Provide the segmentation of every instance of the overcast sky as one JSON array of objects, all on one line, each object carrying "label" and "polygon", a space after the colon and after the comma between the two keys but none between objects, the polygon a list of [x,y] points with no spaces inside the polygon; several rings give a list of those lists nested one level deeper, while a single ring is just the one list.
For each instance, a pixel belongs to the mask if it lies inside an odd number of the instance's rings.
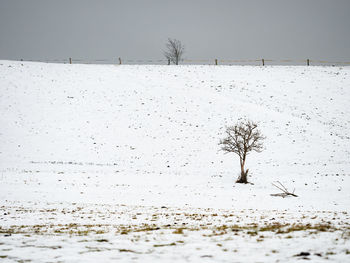
[{"label": "overcast sky", "polygon": [[36,60],[73,58],[96,59],[111,59],[119,57],[126,59],[163,59],[162,50],[168,37],[179,39],[186,46],[186,58],[207,59],[254,59],[258,58],[285,59],[301,59],[350,60],[350,0],[211,0],[123,0],[0,0],[0,59],[32,59]]}]

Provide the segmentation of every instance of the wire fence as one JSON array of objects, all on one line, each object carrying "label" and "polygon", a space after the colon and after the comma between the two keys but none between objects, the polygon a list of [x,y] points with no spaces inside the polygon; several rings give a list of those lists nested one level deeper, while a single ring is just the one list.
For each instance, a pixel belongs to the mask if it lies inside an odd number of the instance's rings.
[{"label": "wire fence", "polygon": [[[181,59],[179,62],[180,65],[255,65],[259,66],[272,65],[305,65],[309,66],[313,65],[318,66],[322,65],[343,66],[350,65],[350,61],[331,61],[324,60],[304,59],[300,59],[296,60],[290,59],[263,59],[248,59],[244,60],[240,59]],[[57,59],[35,60],[25,60],[25,61],[38,62],[55,63],[78,64],[115,64],[120,65],[124,64],[129,65],[168,65],[172,64],[170,60],[164,59],[125,59],[121,58],[111,59],[92,59],[70,58],[64,59]],[[24,61],[22,58],[21,61]]]}]

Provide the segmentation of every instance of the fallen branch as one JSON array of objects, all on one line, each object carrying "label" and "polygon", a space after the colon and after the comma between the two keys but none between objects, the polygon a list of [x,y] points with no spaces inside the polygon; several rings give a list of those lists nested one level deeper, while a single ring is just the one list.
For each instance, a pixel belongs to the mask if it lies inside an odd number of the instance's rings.
[{"label": "fallen branch", "polygon": [[293,192],[289,192],[288,190],[283,184],[278,181],[275,183],[273,183],[271,184],[283,192],[281,193],[275,194],[271,194],[271,196],[279,196],[285,198],[285,197],[290,196],[299,197],[295,194],[294,193],[295,189],[294,188]]}]

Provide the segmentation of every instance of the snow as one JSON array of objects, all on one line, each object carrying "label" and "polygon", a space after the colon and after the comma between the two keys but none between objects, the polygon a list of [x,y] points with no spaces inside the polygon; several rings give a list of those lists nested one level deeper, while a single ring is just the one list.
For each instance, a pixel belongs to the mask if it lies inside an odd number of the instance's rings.
[{"label": "snow", "polygon": [[[267,262],[278,261],[295,262],[297,254],[305,250],[311,253],[309,258],[316,262],[328,261],[343,262],[349,259],[350,165],[350,114],[349,99],[350,67],[282,66],[233,66],[79,65],[0,61],[0,258],[9,262],[29,259],[36,262],[53,261],[81,262],[112,261],[184,261],[241,262]],[[224,128],[244,118],[256,121],[265,137],[265,151],[248,155],[249,180],[254,184],[244,185],[234,184],[239,172],[239,157],[219,151],[218,141],[224,136]],[[270,231],[262,233],[265,238],[248,234],[250,223],[255,222],[259,229],[272,223],[261,218],[274,218],[278,223],[311,225],[327,223],[327,232],[308,229],[291,232],[292,237]],[[299,197],[281,198],[269,195],[280,191],[270,184],[279,180],[290,190],[294,190]],[[156,230],[148,230],[122,235],[117,231],[123,224],[138,229],[144,224],[155,224]],[[245,227],[236,234],[226,229],[222,235],[206,236],[221,226],[235,224]],[[176,220],[186,224],[182,234],[173,234]],[[52,232],[60,225],[69,226],[73,233]],[[90,232],[88,225],[98,228],[98,224],[106,225],[103,233]],[[200,226],[194,217],[182,215],[197,214],[202,215],[199,223],[208,224],[208,229]],[[76,227],[83,229],[84,236],[73,231]],[[65,209],[75,212],[73,217],[63,213]],[[229,221],[226,214],[233,214],[236,220]],[[203,219],[208,212],[219,215]],[[41,225],[36,233],[33,229],[35,225]]]}]

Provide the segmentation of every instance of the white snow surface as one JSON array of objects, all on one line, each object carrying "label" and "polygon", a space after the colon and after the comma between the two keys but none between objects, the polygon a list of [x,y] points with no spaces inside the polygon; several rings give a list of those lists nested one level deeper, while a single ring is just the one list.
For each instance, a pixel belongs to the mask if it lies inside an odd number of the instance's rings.
[{"label": "white snow surface", "polygon": [[[282,66],[211,66],[205,65],[167,66],[145,65],[100,65],[58,64],[8,61],[0,61],[0,203],[1,207],[0,226],[4,228],[14,225],[60,224],[64,217],[54,216],[31,217],[28,210],[69,207],[113,207],[117,212],[121,206],[142,214],[150,210],[163,207],[182,213],[186,210],[224,214],[241,210],[249,219],[253,210],[265,217],[290,213],[290,221],[313,215],[329,214],[328,220],[332,220],[335,214],[339,216],[338,226],[347,225],[350,201],[350,67]],[[240,170],[237,155],[222,153],[217,142],[225,136],[225,128],[243,119],[255,120],[266,137],[264,152],[249,154],[247,164],[250,172],[249,179],[253,184],[234,184]],[[140,252],[149,250],[142,246],[135,248],[138,253],[122,250],[120,259],[127,261],[196,261],[231,262],[233,254],[211,253],[218,246],[211,247],[199,237],[190,236],[190,243],[208,245],[206,253],[201,254],[193,247],[188,247],[181,259],[181,249],[173,245],[156,255]],[[260,244],[248,238],[246,248],[242,239],[238,242],[243,246],[232,253],[238,253],[237,262],[266,262],[296,260],[292,251],[287,259],[288,243],[282,255],[268,257],[262,247],[259,257],[254,257],[246,250]],[[95,256],[84,257],[78,253],[79,247],[75,237],[68,240],[73,244],[69,253],[54,250],[65,257],[56,259],[71,262],[104,260],[115,260],[110,249],[94,250]],[[350,258],[343,245],[331,243],[328,232],[319,237],[315,250],[327,246],[337,251],[332,261],[341,262]],[[21,250],[23,257],[18,258],[5,253],[6,249],[15,249],[23,238],[12,234],[13,238],[0,236],[0,246],[9,246],[0,251],[9,262],[25,259],[33,250]],[[278,180],[290,190],[294,189],[298,197],[282,198],[269,195],[281,192],[270,184]],[[36,262],[44,262],[49,259],[46,250],[41,246],[42,253],[30,259]],[[305,236],[292,245],[296,248],[313,243]],[[327,257],[315,257],[319,261],[332,260],[330,251]],[[20,217],[15,207],[25,210],[26,217]],[[116,243],[124,240],[107,231]],[[53,243],[60,243],[60,236],[50,236]],[[272,246],[278,246],[278,241],[271,237]],[[64,219],[65,223],[75,223],[76,219]],[[93,223],[85,219],[84,224]]]}]

